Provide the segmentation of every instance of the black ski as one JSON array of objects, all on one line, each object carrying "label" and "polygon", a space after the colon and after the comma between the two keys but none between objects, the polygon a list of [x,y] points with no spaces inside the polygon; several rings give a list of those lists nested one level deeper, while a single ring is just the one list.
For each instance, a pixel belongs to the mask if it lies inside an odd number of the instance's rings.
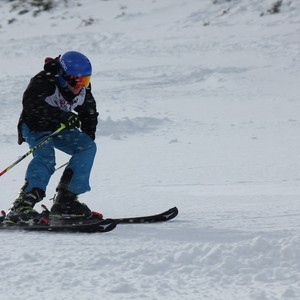
[{"label": "black ski", "polygon": [[146,223],[163,222],[168,221],[174,218],[178,215],[178,211],[177,207],[174,207],[164,212],[158,214],[145,216],[139,217],[116,218],[113,219],[116,223],[121,224],[129,224]]},{"label": "black ski", "polygon": [[95,218],[87,219],[74,218],[52,219],[48,219],[47,213],[46,215],[42,213],[40,218],[29,222],[20,222],[16,223],[5,221],[5,212],[1,211],[2,215],[0,217],[0,230],[12,230],[35,231],[62,232],[108,232],[116,228],[117,224],[138,224],[159,222],[163,222],[168,221],[174,218],[178,215],[178,210],[176,206],[166,211],[158,214],[143,216],[131,217],[108,219],[99,219]]},{"label": "black ski", "polygon": [[0,230],[38,231],[61,232],[80,232],[93,233],[98,232],[102,233],[111,231],[116,228],[117,224],[114,220],[110,219],[105,219],[103,220],[95,220],[92,222],[73,222],[67,223],[63,222],[45,223],[41,222],[37,223],[29,223],[25,222],[15,223],[6,223],[4,222],[0,223]]}]

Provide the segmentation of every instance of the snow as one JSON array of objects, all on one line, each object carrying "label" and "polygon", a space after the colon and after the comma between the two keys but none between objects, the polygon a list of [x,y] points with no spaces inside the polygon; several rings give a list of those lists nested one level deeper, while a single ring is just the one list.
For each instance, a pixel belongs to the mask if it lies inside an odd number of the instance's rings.
[{"label": "snow", "polygon": [[[29,150],[26,145],[17,146],[16,125],[21,108],[21,98],[30,78],[42,68],[44,58],[70,50],[82,51],[91,59],[93,66],[93,92],[98,104],[101,119],[96,140],[98,151],[91,179],[92,191],[81,196],[81,200],[108,217],[122,217],[157,213],[174,206],[179,208],[179,217],[165,224],[123,225],[107,234],[73,234],[1,232],[0,277],[0,300],[39,299],[125,299],[158,299],[263,300],[300,299],[300,225],[299,120],[300,2],[296,0],[283,1],[278,14],[272,14],[271,9],[276,1],[246,0],[165,0],[55,1],[53,9],[33,16],[33,7],[26,13],[20,13],[26,4],[11,10],[14,1],[0,1],[1,108],[0,137],[1,171]],[[7,211],[23,183],[25,169],[31,158],[27,158],[0,178],[2,187],[1,207]],[[62,171],[58,170],[51,179],[44,202],[49,207]],[[69,159],[65,154],[57,152],[57,168]]]}]

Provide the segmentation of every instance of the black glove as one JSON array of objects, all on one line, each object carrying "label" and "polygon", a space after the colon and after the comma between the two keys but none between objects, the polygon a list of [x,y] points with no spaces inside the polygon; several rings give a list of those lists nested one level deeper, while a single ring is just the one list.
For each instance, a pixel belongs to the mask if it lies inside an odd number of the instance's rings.
[{"label": "black glove", "polygon": [[77,128],[75,127],[79,128],[80,126],[80,121],[77,115],[73,113],[69,113],[67,114],[66,114],[62,121],[62,122],[66,127],[67,128]]}]

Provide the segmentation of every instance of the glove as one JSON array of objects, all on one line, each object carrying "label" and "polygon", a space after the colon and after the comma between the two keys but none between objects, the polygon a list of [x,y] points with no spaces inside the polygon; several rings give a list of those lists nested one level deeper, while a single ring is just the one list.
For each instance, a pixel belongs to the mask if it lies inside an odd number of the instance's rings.
[{"label": "glove", "polygon": [[67,114],[63,121],[62,122],[66,127],[66,128],[70,129],[71,128],[79,128],[80,126],[80,121],[77,115],[73,113],[71,113]]}]

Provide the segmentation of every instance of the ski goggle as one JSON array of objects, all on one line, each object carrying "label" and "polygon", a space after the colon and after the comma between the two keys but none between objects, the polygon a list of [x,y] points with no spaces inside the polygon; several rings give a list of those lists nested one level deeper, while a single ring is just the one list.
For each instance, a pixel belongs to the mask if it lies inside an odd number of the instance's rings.
[{"label": "ski goggle", "polygon": [[71,76],[67,76],[66,80],[70,86],[74,87],[75,88],[79,88],[83,87],[83,86],[87,88],[89,85],[91,76],[77,76],[69,75]]}]

